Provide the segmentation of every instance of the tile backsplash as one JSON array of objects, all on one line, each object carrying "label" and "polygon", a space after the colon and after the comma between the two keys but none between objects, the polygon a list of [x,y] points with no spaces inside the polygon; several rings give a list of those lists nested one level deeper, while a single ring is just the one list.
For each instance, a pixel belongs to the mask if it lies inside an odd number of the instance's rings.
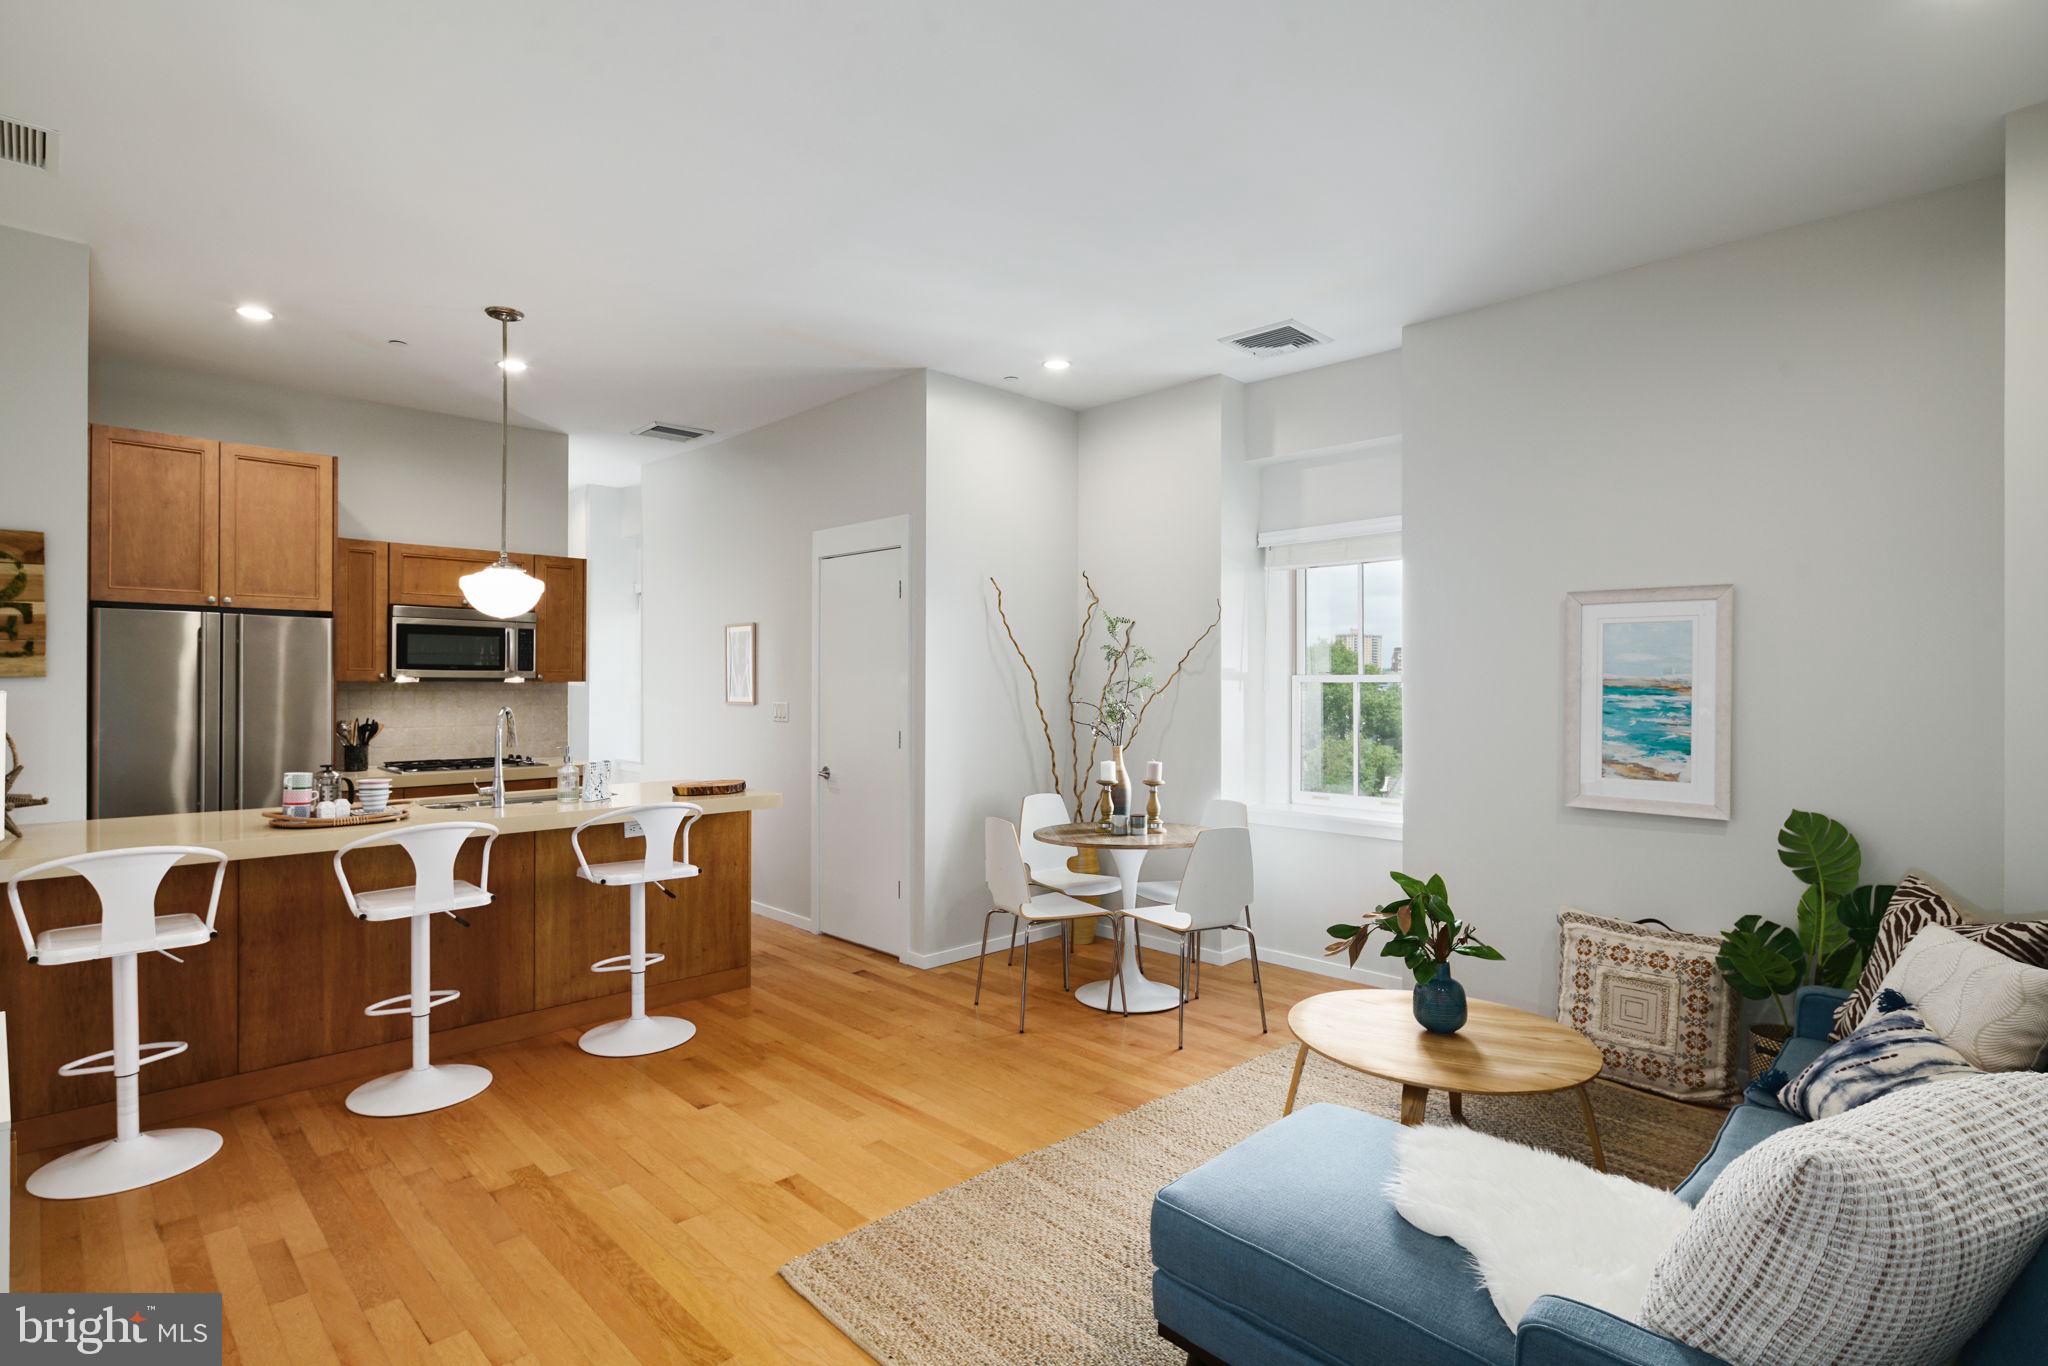
[{"label": "tile backsplash", "polygon": [[376,718],[382,725],[370,748],[369,762],[373,767],[396,760],[491,755],[498,708],[509,705],[513,709],[517,738],[508,748],[544,759],[557,759],[567,741],[567,684],[528,683],[519,685],[429,679],[415,684],[341,684],[334,689],[337,719]]}]

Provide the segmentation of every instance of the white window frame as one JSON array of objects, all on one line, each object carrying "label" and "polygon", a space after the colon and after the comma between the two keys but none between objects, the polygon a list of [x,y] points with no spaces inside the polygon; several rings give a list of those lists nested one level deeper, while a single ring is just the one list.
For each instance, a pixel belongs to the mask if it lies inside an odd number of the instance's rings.
[{"label": "white window frame", "polygon": [[[1352,674],[1306,673],[1307,642],[1305,577],[1314,567],[1331,568],[1343,566],[1303,566],[1286,569],[1290,619],[1287,685],[1288,693],[1287,779],[1290,805],[1299,810],[1324,810],[1399,822],[1403,814],[1403,798],[1356,793],[1358,782],[1356,744],[1362,686],[1401,686],[1404,717],[1402,761],[1404,781],[1406,770],[1405,723],[1406,684],[1402,673]],[[1353,793],[1330,793],[1305,790],[1301,785],[1302,759],[1302,697],[1304,684],[1352,683]],[[1364,619],[1364,566],[1402,559],[1392,556],[1348,562],[1359,576],[1360,619],[1358,623],[1361,652],[1366,626]]]}]

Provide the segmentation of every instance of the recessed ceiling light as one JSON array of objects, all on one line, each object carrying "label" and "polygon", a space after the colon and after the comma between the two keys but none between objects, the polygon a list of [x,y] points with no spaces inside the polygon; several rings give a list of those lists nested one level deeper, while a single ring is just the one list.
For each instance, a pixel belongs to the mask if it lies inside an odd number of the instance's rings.
[{"label": "recessed ceiling light", "polygon": [[244,319],[255,322],[266,322],[272,320],[274,316],[271,310],[258,304],[246,303],[236,308],[237,314]]},{"label": "recessed ceiling light", "polygon": [[527,364],[523,359],[508,357],[498,362],[500,368],[512,374],[523,373],[527,368]]},{"label": "recessed ceiling light", "polygon": [[1057,372],[1067,370],[1070,366],[1070,360],[1059,357],[1045,359],[1043,366],[1046,370]]}]

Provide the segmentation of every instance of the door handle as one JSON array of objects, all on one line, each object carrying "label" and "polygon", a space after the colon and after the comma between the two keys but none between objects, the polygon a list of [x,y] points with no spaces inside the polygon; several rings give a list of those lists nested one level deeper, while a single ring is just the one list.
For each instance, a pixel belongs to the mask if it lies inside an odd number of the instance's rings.
[{"label": "door handle", "polygon": [[830,780],[832,776],[829,766],[825,766],[818,769],[817,777],[824,780]]}]

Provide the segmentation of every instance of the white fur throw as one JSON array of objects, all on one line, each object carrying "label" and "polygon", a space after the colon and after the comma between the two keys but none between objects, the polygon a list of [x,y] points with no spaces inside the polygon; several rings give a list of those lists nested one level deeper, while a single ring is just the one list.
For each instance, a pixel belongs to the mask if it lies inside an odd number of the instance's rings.
[{"label": "white fur throw", "polygon": [[1667,1192],[1594,1169],[1559,1155],[1459,1127],[1424,1126],[1405,1129],[1398,1138],[1397,1167],[1386,1188],[1400,1215],[1420,1230],[1456,1241],[1466,1249],[1499,1314],[1512,1332],[1532,1302],[1542,1295],[1560,1295],[1635,1320],[1655,1265],[1690,1219],[1693,1208]]}]

